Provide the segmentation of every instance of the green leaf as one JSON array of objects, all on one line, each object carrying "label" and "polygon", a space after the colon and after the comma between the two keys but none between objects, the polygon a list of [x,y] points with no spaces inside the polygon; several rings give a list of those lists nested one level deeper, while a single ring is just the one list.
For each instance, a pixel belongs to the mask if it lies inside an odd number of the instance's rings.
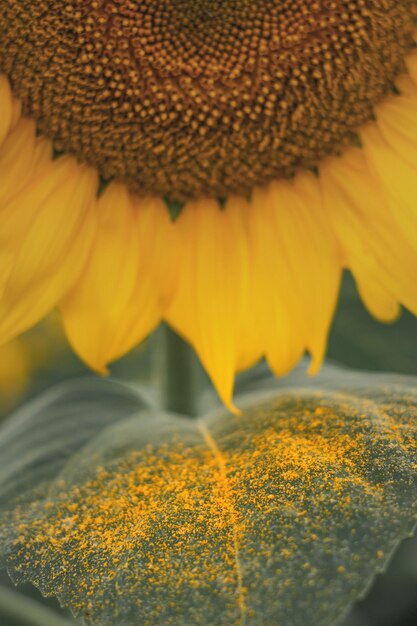
[{"label": "green leaf", "polygon": [[71,626],[72,623],[60,617],[41,605],[8,588],[0,586],[0,623],[6,626]]},{"label": "green leaf", "polygon": [[0,433],[0,493],[2,497],[1,545],[5,563],[15,583],[30,580],[45,594],[54,594],[89,624],[98,626],[243,625],[329,626],[341,620],[353,601],[366,590],[377,571],[382,571],[399,541],[410,534],[417,517],[417,388],[415,379],[366,374],[327,369],[320,381],[300,387],[299,378],[289,379],[288,390],[270,388],[237,401],[247,407],[237,418],[221,411],[197,420],[166,414],[147,406],[133,388],[102,380],[62,386],[11,418]]}]

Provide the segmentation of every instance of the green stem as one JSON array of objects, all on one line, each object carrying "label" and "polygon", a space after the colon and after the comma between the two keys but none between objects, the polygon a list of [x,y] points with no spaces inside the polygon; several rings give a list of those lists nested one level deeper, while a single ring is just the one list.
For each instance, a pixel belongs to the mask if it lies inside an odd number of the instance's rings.
[{"label": "green stem", "polygon": [[164,356],[163,372],[164,372],[163,386],[164,402],[165,407],[168,411],[190,416],[196,416],[198,413],[199,390],[201,385],[201,367],[191,347],[167,326],[164,329],[164,344],[163,348]]}]

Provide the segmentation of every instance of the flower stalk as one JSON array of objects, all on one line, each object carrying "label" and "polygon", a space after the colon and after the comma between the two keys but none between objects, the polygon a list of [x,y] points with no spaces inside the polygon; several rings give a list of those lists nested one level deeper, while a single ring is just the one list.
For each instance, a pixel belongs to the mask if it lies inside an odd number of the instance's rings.
[{"label": "flower stalk", "polygon": [[199,412],[199,392],[201,385],[201,368],[195,355],[191,347],[180,337],[167,326],[165,326],[163,340],[163,394],[164,406],[167,411],[193,417],[197,416]]}]

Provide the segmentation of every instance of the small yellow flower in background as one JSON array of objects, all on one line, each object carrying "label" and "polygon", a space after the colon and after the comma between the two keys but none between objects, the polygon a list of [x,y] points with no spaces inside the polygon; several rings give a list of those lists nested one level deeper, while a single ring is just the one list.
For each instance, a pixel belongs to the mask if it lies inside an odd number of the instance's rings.
[{"label": "small yellow flower in background", "polygon": [[[0,340],[4,343],[35,324],[55,306],[60,307],[67,336],[75,351],[96,371],[105,372],[108,364],[136,345],[164,319],[193,345],[224,401],[230,407],[235,373],[265,356],[276,375],[286,374],[307,350],[315,373],[324,357],[328,331],[336,303],[342,268],[352,271],[367,309],[384,322],[396,318],[401,304],[417,315],[417,55],[413,36],[417,14],[417,0],[329,0],[286,2],[279,0],[141,0],[12,0],[1,8],[0,33]],[[182,206],[175,222],[166,207],[175,203]]]},{"label": "small yellow flower in background", "polygon": [[57,367],[62,369],[62,363],[67,351],[67,347],[64,341],[60,321],[54,313],[35,328],[10,341],[0,345],[0,421],[3,413],[10,410],[20,402],[22,397],[36,382],[38,375],[52,368],[56,371]]},{"label": "small yellow flower in background", "polygon": [[24,342],[19,339],[16,339],[0,347],[0,411],[8,409],[14,402],[25,390],[28,382],[30,371],[30,366],[29,357],[25,348]]}]

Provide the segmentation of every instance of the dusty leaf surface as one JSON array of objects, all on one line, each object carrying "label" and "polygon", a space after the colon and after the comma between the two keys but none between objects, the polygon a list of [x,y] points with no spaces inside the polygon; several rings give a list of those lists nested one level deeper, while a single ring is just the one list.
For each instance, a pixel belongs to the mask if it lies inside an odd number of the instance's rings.
[{"label": "dusty leaf surface", "polygon": [[97,626],[176,625],[247,625],[330,626],[342,618],[354,599],[366,589],[376,572],[382,570],[398,542],[410,533],[417,516],[417,389],[413,379],[335,371],[314,386],[263,391],[261,395],[246,397],[247,407],[238,418],[221,412],[195,420],[164,414],[147,406],[131,387],[103,381],[62,386],[14,416],[0,432],[1,546],[5,563],[15,582],[30,580],[46,594],[55,594],[88,624]]}]

